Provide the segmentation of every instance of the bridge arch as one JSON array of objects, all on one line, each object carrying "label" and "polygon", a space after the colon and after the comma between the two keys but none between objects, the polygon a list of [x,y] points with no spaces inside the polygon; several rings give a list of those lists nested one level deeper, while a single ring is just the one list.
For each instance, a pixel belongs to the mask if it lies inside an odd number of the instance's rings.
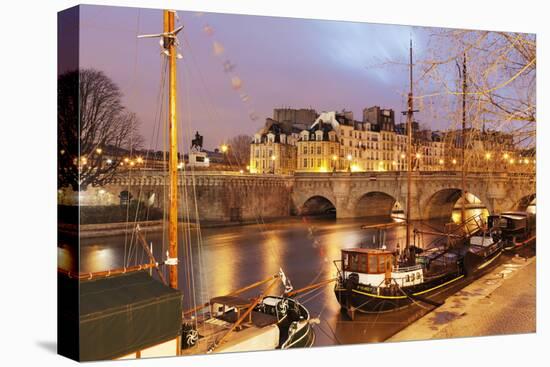
[{"label": "bridge arch", "polygon": [[355,217],[390,217],[395,207],[400,208],[400,206],[396,198],[388,193],[381,191],[370,191],[361,195],[356,201],[354,211]]},{"label": "bridge arch", "polygon": [[[452,220],[456,222],[462,221],[460,208],[462,204],[461,189],[455,188],[444,188],[434,192],[424,203],[422,219],[433,219]],[[469,217],[476,214],[480,214],[485,217],[490,213],[487,207],[488,203],[485,202],[472,192],[466,192],[465,197],[466,201],[465,205],[467,211],[465,216]]]},{"label": "bridge arch", "polygon": [[336,216],[336,207],[334,203],[330,200],[324,196],[320,195],[313,195],[303,202],[303,204],[299,208],[299,215],[308,216],[319,216],[323,215],[332,216]]},{"label": "bridge arch", "polygon": [[515,210],[524,211],[530,211],[534,213],[536,208],[536,193],[533,193],[522,197],[516,204],[514,208]]}]

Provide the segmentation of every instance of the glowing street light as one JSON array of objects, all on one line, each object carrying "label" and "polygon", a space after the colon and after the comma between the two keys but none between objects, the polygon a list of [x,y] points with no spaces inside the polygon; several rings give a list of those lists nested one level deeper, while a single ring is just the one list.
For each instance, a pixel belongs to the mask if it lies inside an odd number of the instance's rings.
[{"label": "glowing street light", "polygon": [[485,155],[485,159],[487,160],[490,160],[491,158],[491,153],[487,152]]},{"label": "glowing street light", "polygon": [[336,155],[332,155],[332,160],[335,161],[337,160],[337,156]]},{"label": "glowing street light", "polygon": [[271,158],[272,161],[275,161],[276,160],[276,156],[274,155],[272,155]]},{"label": "glowing street light", "polygon": [[443,159],[439,159],[439,164],[442,165],[444,164],[444,160]]},{"label": "glowing street light", "polygon": [[457,164],[457,160],[456,159],[452,159],[452,164],[455,165]]},{"label": "glowing street light", "polygon": [[102,149],[101,148],[97,148],[96,151],[96,153],[100,155],[101,153],[102,155]]},{"label": "glowing street light", "polygon": [[403,152],[400,156],[401,159],[404,159],[406,157],[404,153]]},{"label": "glowing street light", "polygon": [[128,163],[129,162],[129,158],[127,157],[124,158],[124,163]]},{"label": "glowing street light", "polygon": [[503,156],[504,159],[507,160],[508,160],[509,156],[508,152],[507,154],[506,152]]},{"label": "glowing street light", "polygon": [[143,158],[141,157],[137,157],[136,162],[137,160],[138,165],[139,164],[143,163]]},{"label": "glowing street light", "polygon": [[108,164],[112,164],[113,163],[112,159],[107,159],[106,162]]},{"label": "glowing street light", "polygon": [[421,158],[421,154],[420,153],[416,153],[416,155],[415,155],[417,159],[420,159]]},{"label": "glowing street light", "polygon": [[222,144],[221,146],[221,150],[224,154],[225,153],[228,151],[228,145],[224,144]]},{"label": "glowing street light", "polygon": [[244,172],[242,169],[238,172],[241,174],[245,173]]},{"label": "glowing street light", "polygon": [[347,160],[350,161],[352,160],[352,155],[350,154],[347,155]]}]

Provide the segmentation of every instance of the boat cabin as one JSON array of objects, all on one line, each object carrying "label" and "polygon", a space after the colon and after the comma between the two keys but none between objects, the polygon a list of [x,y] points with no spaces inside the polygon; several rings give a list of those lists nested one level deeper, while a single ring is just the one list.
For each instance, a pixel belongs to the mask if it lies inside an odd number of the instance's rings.
[{"label": "boat cabin", "polygon": [[488,226],[492,231],[499,230],[500,232],[499,237],[506,241],[518,242],[525,241],[535,235],[536,231],[536,217],[533,213],[527,212],[504,212],[497,215],[492,215],[488,217]]},{"label": "boat cabin", "polygon": [[342,267],[343,277],[348,278],[351,274],[355,273],[359,283],[376,287],[383,287],[396,283],[401,286],[406,286],[418,284],[423,281],[423,277],[422,264],[406,267],[394,266],[395,258],[393,252],[387,250],[360,248],[354,248],[352,249],[343,249],[341,261]]},{"label": "boat cabin", "polygon": [[492,215],[488,217],[488,222],[489,228],[498,228],[503,231],[512,232],[518,232],[527,231],[535,227],[536,223],[534,214],[527,212],[505,212],[498,215]]},{"label": "boat cabin", "polygon": [[393,253],[389,251],[374,249],[357,248],[353,249],[348,249],[342,250],[342,267],[345,272],[353,272],[369,274],[383,274],[387,272],[391,272],[393,263]]}]

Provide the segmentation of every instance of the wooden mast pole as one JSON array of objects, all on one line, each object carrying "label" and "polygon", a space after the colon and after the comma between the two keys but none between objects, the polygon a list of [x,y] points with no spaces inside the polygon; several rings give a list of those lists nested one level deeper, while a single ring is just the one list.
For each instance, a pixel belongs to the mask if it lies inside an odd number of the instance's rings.
[{"label": "wooden mast pole", "polygon": [[463,224],[466,219],[465,214],[466,199],[465,182],[465,172],[466,166],[465,157],[466,135],[465,128],[466,130],[466,94],[467,90],[466,71],[467,73],[466,64],[466,53],[463,54],[462,75],[462,127],[462,149],[461,154],[462,158],[461,187],[461,197],[462,201],[461,210],[461,221]]},{"label": "wooden mast pole", "polygon": [[413,61],[412,44],[412,39],[410,40],[409,59],[409,75],[410,89],[408,95],[407,124],[407,133],[408,139],[407,154],[408,158],[407,163],[407,186],[406,231],[406,249],[408,250],[410,247],[411,223],[410,225],[411,203],[412,177],[412,140],[413,136],[412,131],[413,109],[413,69],[412,65]]},{"label": "wooden mast pole", "polygon": [[[178,238],[177,234],[178,218],[178,212],[177,208],[178,202],[178,160],[177,137],[177,122],[176,99],[177,94],[176,85],[176,63],[177,53],[175,41],[175,37],[164,37],[163,41],[165,49],[168,51],[169,65],[169,243],[168,256],[171,260],[169,267],[169,284],[171,288],[178,289],[178,267],[177,263],[178,253]],[[175,31],[174,11],[164,10],[164,33],[166,34]]]}]

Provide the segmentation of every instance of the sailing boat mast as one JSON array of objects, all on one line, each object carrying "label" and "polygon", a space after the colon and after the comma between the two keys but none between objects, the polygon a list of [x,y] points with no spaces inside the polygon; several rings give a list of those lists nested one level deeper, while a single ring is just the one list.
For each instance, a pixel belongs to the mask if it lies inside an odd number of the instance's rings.
[{"label": "sailing boat mast", "polygon": [[[178,270],[177,263],[178,253],[177,238],[178,212],[177,208],[178,202],[178,160],[177,137],[176,85],[177,74],[176,73],[176,62],[177,54],[175,37],[163,36],[163,47],[167,51],[169,62],[169,189],[169,243],[168,256],[170,261],[169,272],[169,284],[171,288],[178,289]],[[172,34],[175,30],[175,11],[164,10],[163,18],[164,32],[165,35]]]},{"label": "sailing boat mast", "polygon": [[466,195],[465,186],[465,172],[466,166],[465,157],[466,135],[466,98],[467,86],[466,71],[467,73],[466,64],[466,54],[465,51],[463,55],[462,72],[462,132],[461,136],[462,144],[462,149],[461,153],[462,157],[461,176],[461,197],[462,201],[461,210],[461,220],[462,224],[466,220],[465,215]]},{"label": "sailing boat mast", "polygon": [[413,108],[413,62],[412,39],[410,40],[409,59],[409,77],[410,89],[408,95],[408,108],[406,112],[407,116],[407,136],[408,134],[407,145],[407,191],[406,214],[406,248],[408,252],[410,247],[411,227],[410,219],[411,207],[412,174],[412,141],[413,137],[412,130],[412,125],[414,112],[416,112]]},{"label": "sailing boat mast", "polygon": [[176,65],[176,60],[182,56],[177,53],[177,34],[183,29],[183,25],[175,29],[175,11],[169,10],[164,10],[163,15],[163,33],[159,34],[153,34],[141,35],[137,38],[161,38],[161,46],[163,50],[163,55],[167,56],[169,61],[169,108],[168,112],[169,128],[169,232],[169,241],[168,258],[164,263],[169,266],[169,284],[171,288],[178,289],[178,245],[177,236],[178,214],[177,206],[178,204],[178,160],[177,137],[177,110],[176,105],[177,95],[176,86],[177,82]]}]

